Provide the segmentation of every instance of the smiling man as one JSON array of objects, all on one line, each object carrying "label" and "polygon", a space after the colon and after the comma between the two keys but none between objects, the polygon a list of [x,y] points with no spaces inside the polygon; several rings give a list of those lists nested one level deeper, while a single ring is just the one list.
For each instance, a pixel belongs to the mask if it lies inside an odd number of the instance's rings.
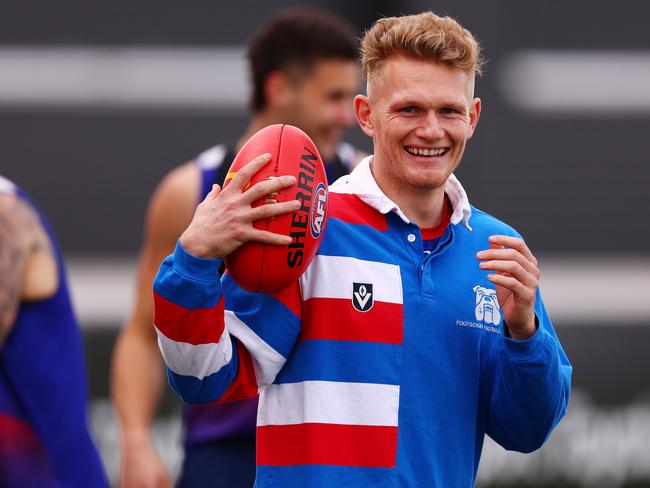
[{"label": "smiling man", "polygon": [[[261,182],[243,191],[250,177],[269,161],[264,154],[246,166],[223,192],[216,186],[197,210],[194,219],[160,269],[154,284],[155,324],[172,387],[190,403],[223,402],[260,391],[257,425],[257,474],[259,487],[341,487],[473,487],[485,434],[507,449],[529,452],[541,446],[567,409],[572,369],[557,338],[538,291],[539,271],[536,258],[516,230],[470,205],[465,191],[453,174],[478,124],[481,102],[474,95],[474,80],[482,67],[478,45],[471,33],[452,19],[430,13],[378,20],[366,34],[362,46],[362,65],[368,84],[367,96],[358,95],[353,103],[359,126],[373,140],[374,154],[363,160],[351,174],[338,180],[330,189],[330,219],[319,252],[299,281],[274,295],[245,293],[226,273],[219,282],[215,275],[221,260],[245,240],[288,244],[289,237],[257,232],[251,225],[261,212],[250,205],[259,198],[294,182],[293,176]],[[292,210],[299,202],[271,204],[271,216]]]}]

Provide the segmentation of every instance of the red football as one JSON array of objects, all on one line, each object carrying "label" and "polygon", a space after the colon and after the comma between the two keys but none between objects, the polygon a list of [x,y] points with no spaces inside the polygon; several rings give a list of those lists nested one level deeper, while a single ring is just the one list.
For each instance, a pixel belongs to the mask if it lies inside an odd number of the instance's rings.
[{"label": "red football", "polygon": [[[316,254],[326,226],[328,213],[328,192],[326,172],[320,156],[313,142],[302,130],[290,125],[277,124],[266,127],[255,134],[244,144],[231,165],[224,186],[226,186],[239,169],[263,153],[270,153],[273,159],[251,179],[250,185],[274,176],[295,175],[297,183],[273,195],[271,199],[281,202],[298,199],[302,204],[299,210],[273,218],[253,222],[256,228],[291,236],[293,241],[288,245],[281,246],[250,242],[245,243],[224,259],[228,272],[241,287],[249,291],[274,292],[287,286],[299,278]],[[266,199],[262,199],[252,206],[264,205]]]}]

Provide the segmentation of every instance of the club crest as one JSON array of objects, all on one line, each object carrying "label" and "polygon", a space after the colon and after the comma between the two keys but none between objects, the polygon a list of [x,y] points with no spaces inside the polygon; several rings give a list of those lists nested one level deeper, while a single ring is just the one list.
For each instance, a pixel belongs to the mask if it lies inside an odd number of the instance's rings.
[{"label": "club crest", "polygon": [[472,289],[476,293],[475,300],[475,316],[477,320],[490,324],[499,325],[501,321],[501,313],[495,290],[476,285]]},{"label": "club crest", "polygon": [[370,283],[361,283],[353,282],[353,291],[352,302],[353,306],[357,311],[362,312],[367,312],[372,308],[373,304],[373,285]]}]

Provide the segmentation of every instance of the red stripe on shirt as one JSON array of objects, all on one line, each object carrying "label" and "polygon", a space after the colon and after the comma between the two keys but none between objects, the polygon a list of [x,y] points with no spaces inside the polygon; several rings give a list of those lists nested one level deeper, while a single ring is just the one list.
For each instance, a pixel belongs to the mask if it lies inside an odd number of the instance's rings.
[{"label": "red stripe on shirt", "polygon": [[195,344],[218,343],[224,330],[224,301],[223,296],[213,308],[199,308],[190,310],[180,306],[166,299],[154,292],[154,324],[165,336],[174,341]]},{"label": "red stripe on shirt", "polygon": [[256,380],[255,372],[252,359],[250,354],[246,349],[237,339],[233,337],[233,344],[236,348],[239,362],[237,374],[233,382],[219,400],[212,403],[214,404],[254,397],[258,394],[258,386]]},{"label": "red stripe on shirt", "polygon": [[42,449],[41,443],[30,425],[23,420],[12,417],[0,412],[0,453],[6,456],[13,456],[24,455],[27,453],[34,455]]},{"label": "red stripe on shirt", "polygon": [[385,302],[375,302],[370,310],[366,312],[359,312],[352,306],[352,299],[322,298],[311,298],[303,303],[303,319],[300,340],[318,339],[323,340],[342,340],[399,344],[403,343],[403,305]]},{"label": "red stripe on shirt", "polygon": [[297,280],[287,287],[276,292],[271,293],[270,296],[279,301],[299,318],[301,317],[301,302],[299,285]]},{"label": "red stripe on shirt", "polygon": [[355,195],[347,194],[330,193],[329,212],[329,218],[336,218],[351,224],[359,224],[368,225],[379,231],[384,231],[388,230],[387,217],[366,204]]},{"label": "red stripe on shirt", "polygon": [[365,467],[395,467],[398,431],[397,427],[385,426],[368,426],[310,423],[302,424],[261,426],[257,428],[257,465],[282,466],[312,464]]}]

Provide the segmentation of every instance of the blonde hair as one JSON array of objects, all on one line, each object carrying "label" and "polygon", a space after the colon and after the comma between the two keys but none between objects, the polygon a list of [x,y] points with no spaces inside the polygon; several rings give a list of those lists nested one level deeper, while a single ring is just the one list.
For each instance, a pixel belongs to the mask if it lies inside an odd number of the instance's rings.
[{"label": "blonde hair", "polygon": [[361,59],[363,73],[367,80],[368,75],[383,65],[388,58],[394,55],[401,55],[418,59],[432,60],[448,64],[469,74],[481,76],[485,62],[481,56],[479,44],[472,34],[451,17],[439,17],[430,11],[414,15],[379,19],[365,34],[361,46]]}]

